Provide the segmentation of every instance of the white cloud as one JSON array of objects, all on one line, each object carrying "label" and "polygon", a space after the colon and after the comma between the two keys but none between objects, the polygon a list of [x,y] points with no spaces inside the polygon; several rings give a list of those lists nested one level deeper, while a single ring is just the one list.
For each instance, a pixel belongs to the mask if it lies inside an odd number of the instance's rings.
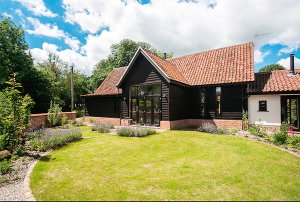
[{"label": "white cloud", "polygon": [[20,3],[29,10],[33,12],[35,15],[39,16],[54,17],[58,15],[52,12],[47,8],[46,8],[45,4],[43,0],[14,0],[17,1]]},{"label": "white cloud", "polygon": [[84,73],[89,74],[92,70],[93,64],[91,64],[87,58],[87,57],[78,53],[73,50],[70,49],[60,50],[57,48],[59,47],[54,44],[50,44],[45,42],[44,44],[43,42],[42,48],[36,48],[30,49],[31,54],[34,59],[35,63],[39,63],[42,62],[47,59],[50,53],[58,55],[61,59],[69,64],[69,65],[73,63],[75,64],[75,68],[79,70]]},{"label": "white cloud", "polygon": [[17,15],[22,16],[23,16],[23,12],[19,9],[16,9],[15,12]]},{"label": "white cloud", "polygon": [[58,26],[49,24],[50,23],[46,24],[41,23],[38,19],[30,17],[29,17],[26,19],[30,22],[33,27],[33,29],[27,29],[26,31],[30,34],[42,36],[46,36],[48,37],[64,39],[64,41],[71,49],[76,51],[79,50],[80,46],[80,42],[77,38],[73,37],[72,37],[67,34],[62,30],[59,29]]},{"label": "white cloud", "polygon": [[[281,59],[276,63],[283,65],[281,66],[283,66],[287,69],[290,69],[290,57],[285,58]],[[300,68],[300,59],[296,57],[295,58],[294,60],[295,68]]]},{"label": "white cloud", "polygon": [[265,52],[261,52],[260,50],[255,50],[254,53],[254,57],[255,63],[262,63],[264,59],[267,55],[271,54],[271,51],[269,50]]},{"label": "white cloud", "polygon": [[13,16],[5,12],[3,14],[4,17],[13,18]]},{"label": "white cloud", "polygon": [[[287,0],[283,1],[265,0],[198,0],[197,3],[174,0],[152,0],[150,4],[144,5],[139,4],[136,0],[117,1],[97,0],[86,0],[82,1],[74,0],[63,0],[62,3],[65,10],[64,17],[67,22],[80,25],[82,31],[89,33],[83,45],[77,39],[70,36],[64,37],[65,33],[54,25],[47,24],[38,26],[31,31],[32,34],[44,34],[60,36],[71,49],[56,51],[62,57],[69,61],[72,59],[75,64],[78,62],[78,68],[82,67],[84,72],[91,73],[91,69],[95,64],[108,55],[110,46],[125,38],[148,42],[159,50],[167,52],[173,52],[175,56],[231,45],[242,43],[255,40],[255,63],[261,63],[270,52],[261,52],[260,48],[266,44],[275,44],[279,43],[287,47],[280,51],[286,53],[300,47],[300,12],[299,14],[300,7],[299,0]],[[99,30],[104,27],[109,27],[110,32],[105,30],[99,35]],[[264,34],[269,33],[272,34],[254,37],[255,34]],[[38,50],[45,52],[46,47]],[[214,8],[209,7],[209,4],[213,4]]]},{"label": "white cloud", "polygon": [[43,36],[52,37],[63,38],[65,35],[64,31],[60,30],[56,25],[47,24],[43,24],[36,18],[28,17],[27,19],[32,25],[34,29],[33,30],[27,29],[26,31],[30,34],[39,35]]},{"label": "white cloud", "polygon": [[[63,5],[65,9],[65,20],[71,23],[78,24],[82,30],[89,33],[85,43],[81,48],[90,64],[94,64],[108,55],[110,45],[126,38],[148,42],[161,51],[173,52],[175,56],[251,41],[255,41],[255,47],[256,63],[260,63],[269,52],[263,53],[260,50],[261,46],[267,44],[281,43],[292,49],[299,46],[300,42],[300,13],[299,15],[300,5],[298,0],[275,1],[273,0],[221,0],[203,0],[195,2],[184,2],[178,3],[178,0],[152,0],[150,4],[142,5],[135,0],[119,1],[93,0],[78,1],[76,0],[63,0]],[[109,27],[109,31],[103,31],[101,35],[97,32],[103,27]],[[263,34],[265,33],[271,33],[271,34],[253,38],[255,34]],[[214,4],[214,8],[209,7],[209,4]]]}]

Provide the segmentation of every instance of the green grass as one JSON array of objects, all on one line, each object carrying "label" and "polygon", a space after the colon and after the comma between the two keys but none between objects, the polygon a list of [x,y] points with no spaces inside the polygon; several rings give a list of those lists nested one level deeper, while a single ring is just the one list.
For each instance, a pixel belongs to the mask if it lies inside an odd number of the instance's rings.
[{"label": "green grass", "polygon": [[92,132],[86,127],[82,127],[84,139],[52,152],[36,165],[31,176],[31,186],[36,200],[300,200],[300,158],[271,146],[257,142],[226,135],[215,135],[197,132],[175,131],[170,131],[142,138],[130,138]]}]

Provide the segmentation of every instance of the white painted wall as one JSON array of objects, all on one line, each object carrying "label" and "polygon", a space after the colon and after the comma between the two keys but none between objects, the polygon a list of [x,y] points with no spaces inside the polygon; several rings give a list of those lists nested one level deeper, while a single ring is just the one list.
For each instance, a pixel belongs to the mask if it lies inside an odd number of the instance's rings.
[{"label": "white painted wall", "polygon": [[[252,124],[257,124],[275,126],[280,126],[281,124],[281,101],[279,93],[274,95],[250,95],[248,98],[248,115],[249,123]],[[263,101],[264,100],[268,101],[267,102],[267,108],[268,112],[259,112],[259,101]]]}]

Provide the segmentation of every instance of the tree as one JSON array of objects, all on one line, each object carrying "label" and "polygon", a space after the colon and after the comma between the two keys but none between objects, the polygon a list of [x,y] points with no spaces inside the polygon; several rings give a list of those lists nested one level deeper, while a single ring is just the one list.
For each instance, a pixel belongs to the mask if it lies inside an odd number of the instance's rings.
[{"label": "tree", "polygon": [[278,64],[270,64],[272,65],[268,65],[263,67],[258,71],[261,72],[270,72],[276,70],[285,70],[285,69],[282,65]]},{"label": "tree", "polygon": [[29,119],[30,111],[35,102],[31,99],[29,95],[22,96],[20,91],[18,89],[22,88],[21,84],[16,82],[16,74],[13,74],[13,76],[7,84],[10,86],[0,92],[0,101],[1,99],[0,106],[0,139],[4,140],[3,143],[3,147],[11,152],[14,151],[17,146],[23,143],[21,139],[23,136],[25,130],[29,123]]},{"label": "tree", "polygon": [[11,19],[7,18],[2,18],[0,15],[0,91],[7,87],[6,81],[8,81],[13,73],[16,73],[17,77],[17,82],[21,83],[23,87],[21,93],[24,95],[29,94],[36,104],[32,110],[35,113],[46,112],[49,106],[49,102],[47,100],[50,98],[49,93],[51,90],[51,85],[49,80],[46,75],[34,68],[32,58],[28,50],[28,46],[25,40],[24,32],[21,26],[17,26]]},{"label": "tree", "polygon": [[136,42],[132,40],[128,39],[125,39],[116,44],[113,44],[110,48],[110,53],[107,58],[100,61],[96,66],[93,72],[91,79],[91,87],[94,91],[97,88],[111,71],[114,67],[115,68],[126,66],[129,64],[135,53],[139,47],[149,50],[153,52],[156,52],[156,48],[155,50],[150,44],[143,42]]},{"label": "tree", "polygon": [[[60,105],[64,111],[69,111],[71,103],[70,87],[71,81],[71,73],[69,68],[67,64],[63,61],[56,55],[50,54],[48,58],[44,61],[36,66],[36,67],[41,73],[47,77],[50,83],[50,90],[48,91],[49,97],[47,101],[45,101],[46,105],[47,105],[48,109],[52,100],[55,103]],[[81,95],[91,92],[89,88],[89,77],[88,77],[76,70],[74,72],[74,103],[81,103]]]}]

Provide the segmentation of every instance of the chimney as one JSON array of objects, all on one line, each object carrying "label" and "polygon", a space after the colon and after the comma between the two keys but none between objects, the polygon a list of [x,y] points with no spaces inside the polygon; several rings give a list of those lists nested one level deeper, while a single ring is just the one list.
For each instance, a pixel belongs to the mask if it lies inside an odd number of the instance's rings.
[{"label": "chimney", "polygon": [[167,53],[163,53],[163,58],[166,59],[167,59]]},{"label": "chimney", "polygon": [[295,75],[296,73],[295,74],[294,60],[294,54],[290,54],[290,73],[291,75]]}]

